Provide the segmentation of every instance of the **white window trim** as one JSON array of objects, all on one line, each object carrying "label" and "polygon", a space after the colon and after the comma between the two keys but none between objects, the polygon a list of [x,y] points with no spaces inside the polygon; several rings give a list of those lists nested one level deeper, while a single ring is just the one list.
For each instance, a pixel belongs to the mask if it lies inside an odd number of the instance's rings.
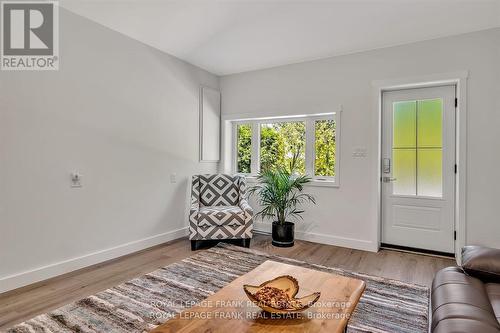
[{"label": "white window trim", "polygon": [[[232,136],[231,145],[232,149],[231,164],[231,169],[233,173],[237,174],[237,126],[243,124],[252,124],[252,135],[251,174],[244,174],[250,182],[255,181],[257,175],[260,170],[260,132],[261,124],[272,122],[296,122],[301,121],[305,122],[306,130],[305,162],[306,174],[310,175],[312,179],[308,186],[340,187],[340,155],[341,123],[341,111],[336,112],[301,116],[279,117],[251,118],[240,120],[231,120],[231,126]],[[314,176],[315,150],[315,121],[333,119],[336,127],[335,136],[336,146],[335,157],[335,176]]]}]

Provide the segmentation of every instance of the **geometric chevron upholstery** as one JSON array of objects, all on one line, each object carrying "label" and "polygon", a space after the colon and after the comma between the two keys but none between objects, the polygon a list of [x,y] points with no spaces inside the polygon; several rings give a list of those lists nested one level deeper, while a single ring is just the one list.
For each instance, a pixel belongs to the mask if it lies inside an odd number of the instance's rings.
[{"label": "geometric chevron upholstery", "polygon": [[238,200],[239,196],[238,185],[239,177],[222,174],[216,174],[214,175],[200,175],[200,203],[205,206],[234,206],[238,205]]},{"label": "geometric chevron upholstery", "polygon": [[252,238],[253,221],[253,210],[249,205],[246,196],[246,181],[244,177],[240,176],[232,176],[224,174],[216,174],[212,175],[196,175],[192,177],[191,204],[189,218],[189,237],[191,241],[203,240],[226,239],[248,239]]},{"label": "geometric chevron upholstery", "polygon": [[198,213],[198,227],[205,227],[227,225],[245,225],[245,212],[238,206],[205,206],[201,207]]}]

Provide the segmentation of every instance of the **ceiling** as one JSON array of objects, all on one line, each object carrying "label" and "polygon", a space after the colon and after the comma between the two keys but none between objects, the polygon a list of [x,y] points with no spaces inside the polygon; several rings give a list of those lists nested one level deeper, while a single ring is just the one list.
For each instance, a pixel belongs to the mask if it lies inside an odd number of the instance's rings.
[{"label": "ceiling", "polygon": [[374,49],[486,29],[500,26],[500,0],[352,0],[348,1],[282,0],[234,0],[230,1],[202,0],[165,0],[161,1],[145,0],[60,0],[61,6],[83,16],[218,75],[223,75]]}]

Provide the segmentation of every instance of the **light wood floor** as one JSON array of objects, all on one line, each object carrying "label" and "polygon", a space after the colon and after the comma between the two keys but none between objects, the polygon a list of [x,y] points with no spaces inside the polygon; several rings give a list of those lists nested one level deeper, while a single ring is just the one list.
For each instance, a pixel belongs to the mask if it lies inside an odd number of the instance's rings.
[{"label": "light wood floor", "polygon": [[[180,239],[113,260],[86,268],[9,292],[0,295],[0,331],[27,319],[108,288],[180,260],[191,255],[190,246],[188,239]],[[302,241],[297,241],[293,248],[275,248],[270,243],[270,236],[257,234],[252,241],[251,248],[310,262],[409,282],[429,286],[435,273],[440,269],[455,264],[451,259],[384,250],[374,253]]]}]

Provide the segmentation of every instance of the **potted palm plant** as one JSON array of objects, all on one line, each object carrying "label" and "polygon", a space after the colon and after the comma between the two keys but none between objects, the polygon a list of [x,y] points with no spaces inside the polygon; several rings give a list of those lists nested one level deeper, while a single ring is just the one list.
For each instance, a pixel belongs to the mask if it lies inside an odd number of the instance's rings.
[{"label": "potted palm plant", "polygon": [[294,223],[289,220],[301,218],[304,211],[300,207],[303,203],[311,202],[315,204],[315,200],[313,196],[302,192],[304,185],[311,181],[311,178],[305,175],[295,175],[291,166],[289,170],[278,166],[277,168],[264,170],[257,177],[258,183],[250,189],[250,194],[256,195],[261,209],[256,215],[266,219],[272,220],[272,245],[280,247],[290,247],[294,245]]}]

